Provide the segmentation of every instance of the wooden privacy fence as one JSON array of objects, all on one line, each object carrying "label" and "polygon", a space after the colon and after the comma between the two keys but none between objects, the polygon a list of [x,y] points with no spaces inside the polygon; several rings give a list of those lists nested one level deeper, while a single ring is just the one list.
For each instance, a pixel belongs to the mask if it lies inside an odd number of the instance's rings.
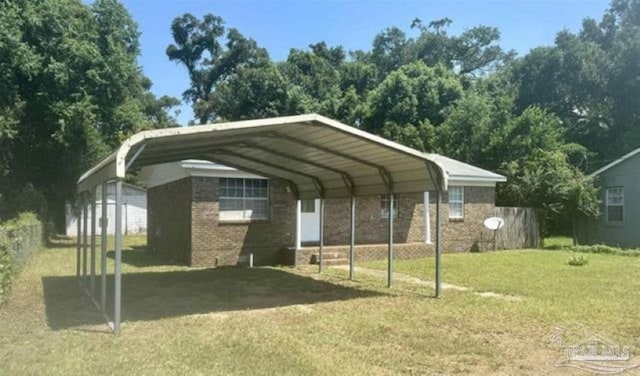
[{"label": "wooden privacy fence", "polygon": [[503,249],[540,248],[540,237],[538,223],[536,213],[533,208],[509,207],[496,207],[494,210],[494,216],[500,217],[504,219],[504,226],[497,232],[496,243],[496,249]]}]

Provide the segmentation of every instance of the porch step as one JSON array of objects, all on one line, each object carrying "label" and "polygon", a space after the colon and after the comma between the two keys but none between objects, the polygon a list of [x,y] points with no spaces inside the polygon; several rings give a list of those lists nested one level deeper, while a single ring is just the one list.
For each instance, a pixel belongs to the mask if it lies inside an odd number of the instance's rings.
[{"label": "porch step", "polygon": [[[347,256],[347,254],[343,252],[323,252],[323,258],[324,260],[331,259],[346,258]],[[318,257],[318,254],[315,254],[316,258]]]},{"label": "porch step", "polygon": [[349,261],[347,258],[336,258],[332,259],[323,259],[323,265],[325,266],[344,265],[348,265]]},{"label": "porch step", "polygon": [[[348,264],[348,257],[346,253],[340,252],[323,252],[323,265],[341,265]],[[311,256],[311,264],[318,264],[319,256],[317,253]]]}]

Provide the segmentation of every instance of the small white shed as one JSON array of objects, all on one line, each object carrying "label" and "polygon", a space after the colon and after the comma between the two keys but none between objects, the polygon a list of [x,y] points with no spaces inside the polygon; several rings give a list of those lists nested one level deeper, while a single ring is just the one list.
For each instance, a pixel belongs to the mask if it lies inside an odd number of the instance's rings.
[{"label": "small white shed", "polygon": [[[122,231],[123,235],[146,234],[147,228],[147,195],[145,189],[129,184],[123,184],[123,192]],[[109,183],[107,186],[107,216],[108,220],[107,225],[107,234],[111,235],[115,235],[115,220],[113,220],[115,213],[115,183]],[[77,236],[77,220],[74,208],[70,203],[66,203],[66,210],[65,218],[66,226],[66,235],[71,236]],[[99,217],[102,209],[102,205],[100,188],[98,188],[96,207],[96,212]],[[97,221],[96,234],[101,234],[101,229]],[[88,214],[88,220],[91,224],[91,212],[89,209]],[[88,233],[91,234],[91,226],[88,226]]]}]

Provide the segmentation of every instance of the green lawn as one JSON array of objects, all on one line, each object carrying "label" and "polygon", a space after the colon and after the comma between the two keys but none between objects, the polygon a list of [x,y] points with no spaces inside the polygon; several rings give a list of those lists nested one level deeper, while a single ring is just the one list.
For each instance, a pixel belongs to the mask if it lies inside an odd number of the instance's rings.
[{"label": "green lawn", "polygon": [[544,248],[558,248],[572,246],[573,244],[573,240],[571,237],[563,236],[556,236],[552,237],[548,237],[544,239]]},{"label": "green lawn", "polygon": [[[143,239],[129,238],[126,243],[130,248],[123,253],[123,330],[120,336],[109,335],[98,313],[75,282],[75,248],[52,248],[39,253],[15,282],[8,303],[0,309],[0,374],[329,374],[517,374],[566,373],[553,367],[561,353],[548,343],[554,325],[575,320],[622,344],[631,345],[633,356],[640,347],[640,324],[638,320],[640,258],[588,254],[589,265],[572,268],[565,262],[576,253],[560,251],[506,251],[491,253],[443,255],[444,281],[470,287],[475,291],[491,291],[524,297],[520,302],[480,297],[470,292],[445,291],[442,299],[433,299],[431,289],[407,283],[398,283],[386,290],[383,279],[358,275],[357,281],[349,283],[343,270],[328,269],[321,277],[314,268],[194,269],[167,264],[142,248]],[[433,270],[432,260],[397,261],[396,271],[421,277],[431,277]],[[384,268],[384,262],[358,265]]]}]

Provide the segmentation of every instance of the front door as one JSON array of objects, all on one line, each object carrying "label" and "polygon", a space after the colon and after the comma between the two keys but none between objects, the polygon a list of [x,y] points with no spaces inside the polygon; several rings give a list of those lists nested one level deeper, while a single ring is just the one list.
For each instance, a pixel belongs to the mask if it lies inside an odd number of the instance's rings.
[{"label": "front door", "polygon": [[301,242],[319,242],[319,222],[320,218],[319,213],[320,200],[301,200]]}]

